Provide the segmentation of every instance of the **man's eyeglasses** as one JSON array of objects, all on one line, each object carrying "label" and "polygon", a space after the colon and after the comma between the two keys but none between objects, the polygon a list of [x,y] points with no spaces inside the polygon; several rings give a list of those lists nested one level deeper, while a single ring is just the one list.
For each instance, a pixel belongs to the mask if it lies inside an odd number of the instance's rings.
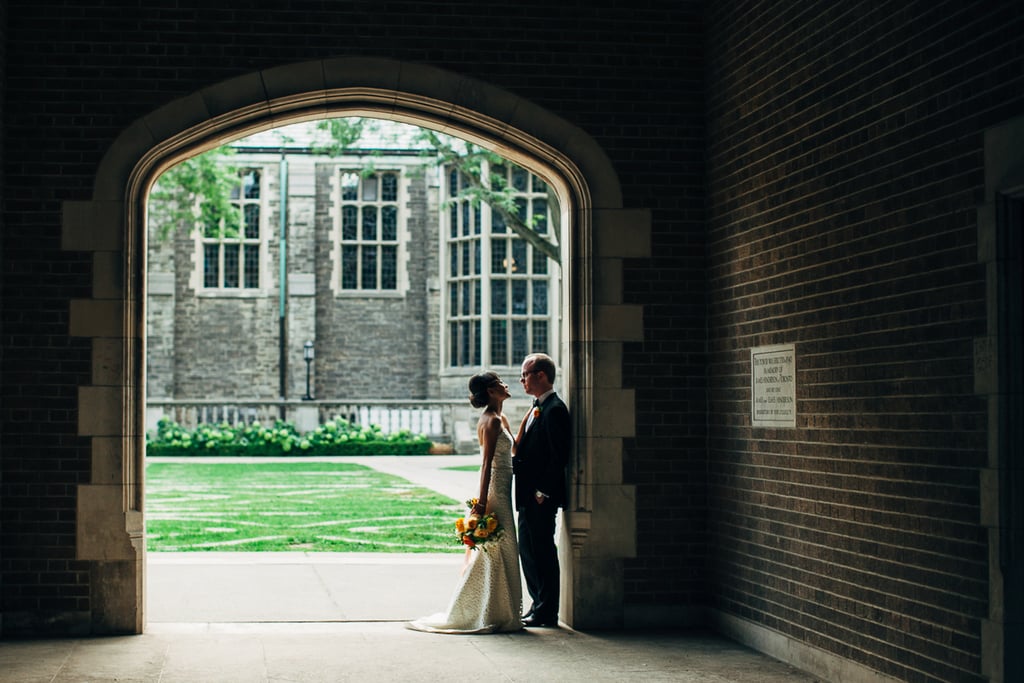
[{"label": "man's eyeglasses", "polygon": [[520,380],[524,380],[530,375],[535,374],[539,371],[537,370],[528,370],[530,371],[523,372],[520,377]]}]

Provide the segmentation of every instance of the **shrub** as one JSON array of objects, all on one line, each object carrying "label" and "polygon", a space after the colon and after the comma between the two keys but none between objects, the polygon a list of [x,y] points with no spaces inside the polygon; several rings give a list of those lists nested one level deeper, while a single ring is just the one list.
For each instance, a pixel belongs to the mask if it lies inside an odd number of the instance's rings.
[{"label": "shrub", "polygon": [[354,425],[344,418],[339,417],[301,435],[291,423],[278,421],[270,428],[257,423],[234,426],[227,423],[199,425],[192,433],[166,417],[160,420],[155,435],[147,433],[147,454],[154,456],[310,456],[337,455],[426,455],[432,444],[424,435],[414,435],[408,429],[385,435],[377,425],[364,426]]}]

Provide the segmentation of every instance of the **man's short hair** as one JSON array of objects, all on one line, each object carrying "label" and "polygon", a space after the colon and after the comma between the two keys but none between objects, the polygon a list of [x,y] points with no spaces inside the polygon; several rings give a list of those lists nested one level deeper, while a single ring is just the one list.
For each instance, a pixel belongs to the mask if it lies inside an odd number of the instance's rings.
[{"label": "man's short hair", "polygon": [[528,355],[526,360],[533,360],[532,370],[543,372],[547,377],[549,382],[553,384],[556,378],[556,367],[552,358],[546,354],[542,353],[533,353]]}]

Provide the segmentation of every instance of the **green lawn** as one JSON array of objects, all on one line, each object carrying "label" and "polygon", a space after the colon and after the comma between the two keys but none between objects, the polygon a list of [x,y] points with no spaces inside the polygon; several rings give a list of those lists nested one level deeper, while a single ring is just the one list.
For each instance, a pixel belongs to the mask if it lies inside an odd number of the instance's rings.
[{"label": "green lawn", "polygon": [[149,551],[274,551],[389,552],[463,552],[463,548],[454,539],[453,521],[464,513],[464,504],[395,476],[351,463],[305,462],[298,460],[282,463],[149,463],[146,469],[147,547]]}]

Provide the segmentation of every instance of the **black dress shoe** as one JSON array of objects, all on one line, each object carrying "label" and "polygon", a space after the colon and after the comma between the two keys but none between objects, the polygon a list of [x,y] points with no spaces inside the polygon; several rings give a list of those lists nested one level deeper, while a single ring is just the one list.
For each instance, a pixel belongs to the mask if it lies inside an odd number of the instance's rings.
[{"label": "black dress shoe", "polygon": [[551,617],[547,618],[536,615],[532,615],[522,621],[525,627],[558,627],[558,621],[557,617]]}]

